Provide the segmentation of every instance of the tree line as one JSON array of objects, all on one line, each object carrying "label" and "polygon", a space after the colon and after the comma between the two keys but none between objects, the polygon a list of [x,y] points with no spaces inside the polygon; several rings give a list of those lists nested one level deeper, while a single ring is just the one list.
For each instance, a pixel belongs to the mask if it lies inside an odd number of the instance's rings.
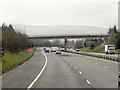
[{"label": "tree line", "polygon": [[27,49],[27,48],[32,46],[32,42],[28,40],[28,36],[27,35],[20,32],[16,32],[12,25],[11,24],[7,26],[8,25],[3,24],[2,27],[2,47],[3,51],[7,50],[11,52],[16,52],[14,53],[22,51],[26,49]]},{"label": "tree line", "polygon": [[116,28],[115,24],[112,29],[110,26],[108,33],[109,35],[110,33],[110,37],[108,43],[108,44],[112,44],[116,46],[116,49],[120,49],[120,31]]}]

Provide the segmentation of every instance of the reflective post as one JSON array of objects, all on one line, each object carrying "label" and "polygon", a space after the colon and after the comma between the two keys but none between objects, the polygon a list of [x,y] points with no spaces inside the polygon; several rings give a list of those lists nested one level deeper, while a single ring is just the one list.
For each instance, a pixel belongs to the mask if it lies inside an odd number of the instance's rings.
[{"label": "reflective post", "polygon": [[32,54],[32,50],[31,52],[32,48],[30,48],[30,55]]}]

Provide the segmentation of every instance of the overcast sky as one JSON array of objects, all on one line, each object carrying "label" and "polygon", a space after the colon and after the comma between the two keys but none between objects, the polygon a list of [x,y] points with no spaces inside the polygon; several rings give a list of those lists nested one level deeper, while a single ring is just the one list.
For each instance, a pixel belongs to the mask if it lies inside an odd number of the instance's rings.
[{"label": "overcast sky", "polygon": [[32,25],[85,25],[102,27],[107,28],[111,25],[118,25],[118,1],[120,0],[0,0],[0,24],[4,23],[4,22],[8,24],[13,24]]}]

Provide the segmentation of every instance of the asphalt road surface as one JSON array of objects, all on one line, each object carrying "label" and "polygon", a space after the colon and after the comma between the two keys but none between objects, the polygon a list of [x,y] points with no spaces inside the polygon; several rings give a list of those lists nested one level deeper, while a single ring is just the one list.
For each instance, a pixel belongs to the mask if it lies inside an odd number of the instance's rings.
[{"label": "asphalt road surface", "polygon": [[29,85],[36,77],[42,68],[45,62],[45,58],[41,51],[38,49],[37,50],[32,58],[28,61],[22,65],[7,73],[2,76],[2,85],[3,83],[2,87],[5,88],[27,88]]},{"label": "asphalt road surface", "polygon": [[[117,88],[118,78],[118,64],[117,62],[109,61],[98,58],[91,57],[74,54],[66,53],[62,53],[61,55],[57,55],[54,53],[46,53],[47,59],[48,57],[48,62],[46,67],[42,74],[37,81],[33,84],[32,88]],[[4,75],[3,76],[3,88],[27,88],[37,76],[42,68],[45,62],[45,58],[41,51],[37,50],[34,56],[28,62],[23,65]]]},{"label": "asphalt road surface", "polygon": [[83,76],[79,74],[79,72],[66,62],[65,62],[63,58],[60,57],[62,56],[57,55],[54,53],[49,53],[47,54],[48,60],[48,64],[43,74],[39,79],[33,86],[33,88],[91,88],[91,84],[90,86],[86,81],[86,80]]},{"label": "asphalt road surface", "polygon": [[118,63],[116,62],[111,61],[98,58],[91,57],[87,56],[85,56],[74,54],[64,53],[63,55],[64,57],[62,58],[66,59],[64,60],[70,64],[72,64],[73,67],[76,67],[79,72],[81,72],[84,77],[85,78],[90,81],[91,85],[95,88],[117,88],[118,86]]}]

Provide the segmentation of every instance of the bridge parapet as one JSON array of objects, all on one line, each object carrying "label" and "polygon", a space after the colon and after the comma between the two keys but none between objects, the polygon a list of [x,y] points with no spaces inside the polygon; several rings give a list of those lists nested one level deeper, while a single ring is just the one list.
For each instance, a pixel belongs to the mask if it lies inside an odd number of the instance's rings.
[{"label": "bridge parapet", "polygon": [[28,37],[28,39],[65,39],[65,38],[69,39],[82,38],[107,38],[111,36],[109,34],[101,35],[93,35],[87,34],[85,35],[60,35],[46,36],[36,36]]}]

